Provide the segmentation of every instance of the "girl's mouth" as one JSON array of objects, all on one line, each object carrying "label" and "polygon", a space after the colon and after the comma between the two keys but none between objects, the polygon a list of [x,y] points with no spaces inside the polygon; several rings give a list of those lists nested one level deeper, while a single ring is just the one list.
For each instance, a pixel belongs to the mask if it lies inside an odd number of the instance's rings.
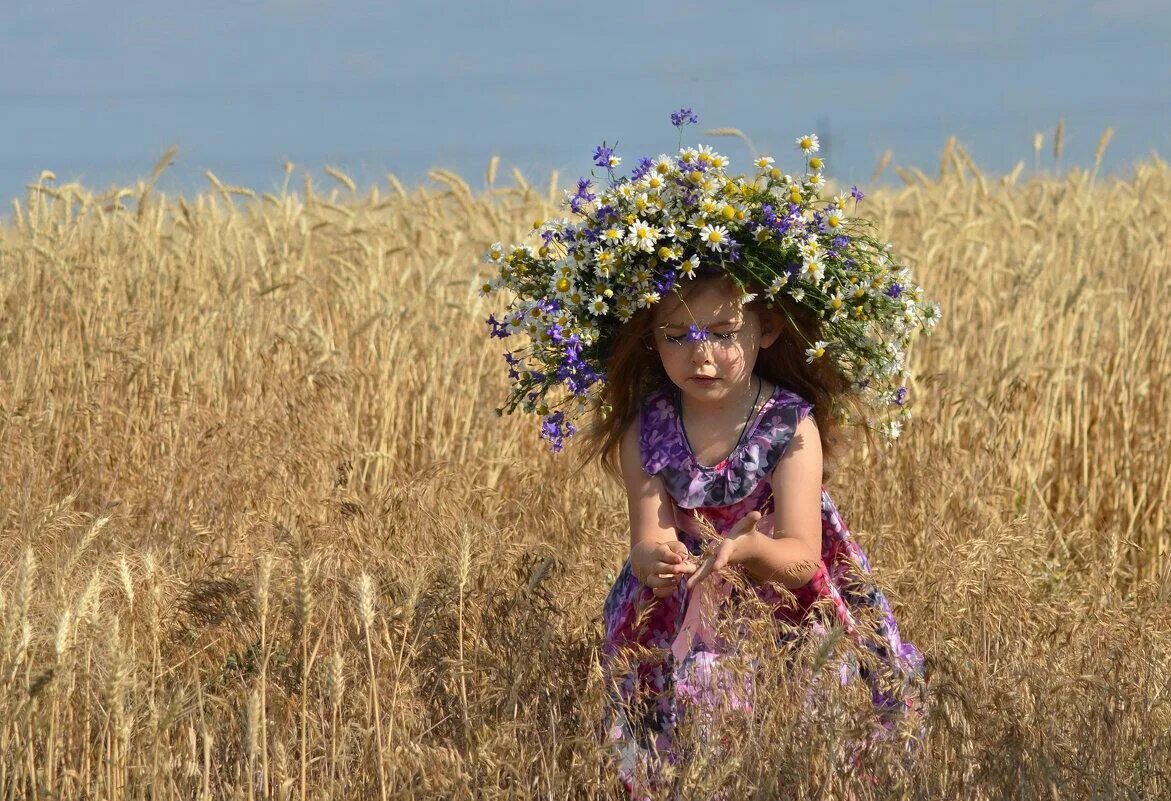
[{"label": "girl's mouth", "polygon": [[716,377],[702,376],[692,376],[689,380],[699,383],[709,383],[718,380]]}]

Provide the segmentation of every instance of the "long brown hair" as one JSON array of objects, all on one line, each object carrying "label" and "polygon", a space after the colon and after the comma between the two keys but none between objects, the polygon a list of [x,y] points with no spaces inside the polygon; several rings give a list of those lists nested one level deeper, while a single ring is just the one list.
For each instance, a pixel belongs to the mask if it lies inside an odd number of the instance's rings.
[{"label": "long brown hair", "polygon": [[[758,297],[743,307],[762,315],[773,314],[778,316],[780,335],[772,345],[759,351],[754,371],[758,376],[795,392],[813,404],[823,452],[823,481],[827,482],[835,471],[841,454],[851,444],[838,417],[849,407],[857,407],[857,400],[851,391],[851,381],[827,359],[819,359],[810,364],[804,359],[805,347],[820,339],[821,327],[816,314],[781,293],[774,301],[772,310],[758,291]],[[599,457],[605,472],[620,478],[618,447],[624,433],[638,418],[642,397],[668,380],[652,341],[654,306],[640,309],[616,331],[605,362],[607,379],[599,402],[609,410],[605,416],[595,412],[590,423],[582,432],[584,443],[581,464]],[[679,298],[687,298],[702,281],[729,280],[723,272],[701,270],[696,278],[676,287]]]}]

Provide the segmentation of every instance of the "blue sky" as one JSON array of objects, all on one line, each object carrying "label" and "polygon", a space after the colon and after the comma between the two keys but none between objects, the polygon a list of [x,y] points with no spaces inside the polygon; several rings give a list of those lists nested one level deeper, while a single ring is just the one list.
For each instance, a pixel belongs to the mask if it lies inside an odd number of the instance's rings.
[{"label": "blue sky", "polygon": [[[934,170],[947,137],[953,133],[987,171],[1005,172],[1021,159],[1033,165],[1032,133],[1046,131],[1045,167],[1056,122],[1066,119],[1065,164],[1091,165],[1097,139],[1108,125],[1116,129],[1102,169],[1119,175],[1152,152],[1171,154],[1171,4],[1162,0],[840,3],[537,2],[362,2],[355,0],[236,0],[232,2],[8,0],[0,36],[0,191],[4,209],[43,168],[98,189],[144,176],[166,147],[177,144],[180,156],[159,183],[168,191],[190,193],[207,185],[202,172],[210,168],[223,181],[268,191],[280,185],[286,158],[328,185],[322,166],[337,165],[365,184],[384,181],[387,170],[414,184],[434,165],[454,169],[478,187],[491,154],[501,155],[503,180],[512,164],[543,185],[553,168],[567,181],[588,171],[593,147],[606,138],[631,167],[640,155],[672,151],[678,141],[666,115],[683,105],[700,113],[701,127],[738,126],[783,164],[796,162],[792,138],[809,130],[824,135],[829,176],[866,185],[883,150],[894,150],[894,163]],[[748,152],[737,140],[704,138],[742,165]],[[686,141],[703,139],[693,127]]]}]

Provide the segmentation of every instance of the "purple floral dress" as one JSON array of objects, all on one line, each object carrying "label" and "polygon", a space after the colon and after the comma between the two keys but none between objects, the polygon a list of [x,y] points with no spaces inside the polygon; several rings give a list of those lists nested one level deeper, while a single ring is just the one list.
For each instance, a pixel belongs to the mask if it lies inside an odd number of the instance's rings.
[{"label": "purple floral dress", "polygon": [[[719,707],[752,712],[752,682],[730,680],[725,660],[736,659],[729,644],[711,635],[710,610],[706,619],[696,609],[720,610],[731,592],[726,582],[706,581],[689,594],[683,581],[673,595],[659,600],[634,577],[627,560],[603,604],[602,668],[609,696],[603,734],[615,747],[619,778],[628,792],[633,792],[640,769],[648,771],[651,783],[660,760],[679,761],[672,736],[683,715]],[[786,449],[799,421],[813,410],[812,403],[779,385],[765,402],[732,454],[713,467],[698,463],[686,438],[677,409],[677,389],[669,384],[646,395],[640,409],[640,445],[642,464],[648,474],[659,476],[672,499],[678,537],[696,555],[702,542],[696,519],[702,515],[722,537],[744,516],[755,509],[763,513],[759,527],[771,523],[774,502],[768,477]],[[821,493],[822,549],[820,567],[808,583],[792,591],[799,605],[795,608],[770,587],[752,583],[753,590],[774,609],[775,619],[802,626],[778,635],[778,642],[788,641],[799,630],[823,635],[834,622],[853,634],[859,614],[865,607],[875,608],[880,624],[862,643],[889,669],[885,678],[851,660],[840,669],[842,683],[859,677],[869,685],[880,732],[890,732],[899,716],[913,715],[918,736],[909,748],[913,756],[922,741],[926,691],[923,655],[910,643],[902,640],[887,600],[871,579],[868,559],[850,533],[824,486]],[[820,598],[819,615],[806,614]],[[643,647],[641,661],[628,657]]]}]

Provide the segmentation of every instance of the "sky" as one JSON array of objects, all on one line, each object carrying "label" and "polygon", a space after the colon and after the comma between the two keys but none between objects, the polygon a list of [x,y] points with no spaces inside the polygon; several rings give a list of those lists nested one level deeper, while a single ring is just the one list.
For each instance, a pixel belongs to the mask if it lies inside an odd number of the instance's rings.
[{"label": "sky", "polygon": [[144,178],[163,151],[175,144],[179,156],[158,182],[163,191],[190,195],[209,186],[203,171],[262,192],[280,188],[287,159],[322,187],[332,184],[323,167],[339,167],[364,186],[387,186],[387,171],[409,184],[427,183],[431,167],[452,168],[478,189],[492,154],[501,156],[500,182],[508,183],[513,165],[541,187],[555,168],[565,183],[590,171],[593,149],[605,139],[632,168],[640,156],[675,151],[679,138],[667,115],[685,105],[700,114],[700,126],[687,129],[684,144],[706,142],[731,157],[733,171],[748,171],[749,150],[740,140],[702,135],[709,127],[738,127],[783,166],[801,167],[793,139],[809,131],[821,135],[828,176],[867,187],[879,157],[890,148],[894,164],[936,171],[946,139],[953,134],[987,173],[1008,173],[1019,159],[1034,168],[1033,133],[1046,132],[1041,167],[1052,170],[1052,132],[1059,119],[1066,122],[1062,166],[1092,166],[1095,146],[1107,125],[1115,130],[1101,170],[1124,178],[1137,160],[1171,154],[1171,4],[1163,0],[1025,0],[787,3],[609,2],[325,0],[114,0],[6,0],[0,31],[0,215],[43,169],[98,190]]}]

